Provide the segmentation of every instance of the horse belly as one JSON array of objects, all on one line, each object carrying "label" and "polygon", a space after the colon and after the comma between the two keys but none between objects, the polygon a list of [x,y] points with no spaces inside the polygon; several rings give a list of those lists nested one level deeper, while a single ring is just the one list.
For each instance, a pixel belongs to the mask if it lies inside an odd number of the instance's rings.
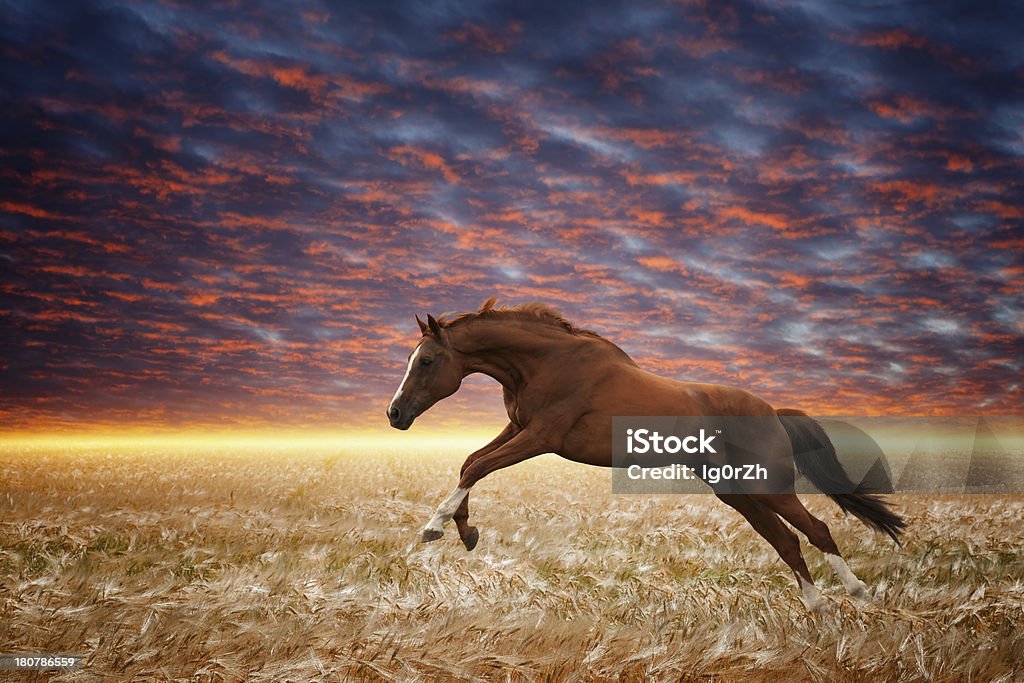
[{"label": "horse belly", "polygon": [[595,384],[589,395],[585,413],[564,436],[561,449],[557,453],[563,457],[577,462],[608,467],[612,466],[612,416],[704,415],[703,406],[691,396],[682,383],[658,377],[631,367],[622,372],[614,374]]}]

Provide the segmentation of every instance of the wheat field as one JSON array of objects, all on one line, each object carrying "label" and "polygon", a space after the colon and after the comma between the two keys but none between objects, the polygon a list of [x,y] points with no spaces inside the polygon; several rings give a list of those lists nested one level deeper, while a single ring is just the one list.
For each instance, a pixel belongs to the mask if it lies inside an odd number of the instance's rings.
[{"label": "wheat field", "polygon": [[788,569],[738,515],[711,496],[613,496],[609,472],[545,456],[490,476],[473,489],[470,513],[482,536],[475,552],[465,551],[452,527],[439,542],[419,545],[417,531],[454,484],[462,453],[370,452],[353,449],[266,449],[60,450],[23,447],[0,453],[0,649],[7,652],[82,654],[86,662],[81,670],[43,673],[5,672],[11,680],[140,681],[500,680],[515,681],[876,681],[881,680],[1006,681],[1024,678],[1024,499],[992,496],[898,497],[910,525],[902,550],[841,514],[822,496],[804,496],[810,509],[829,523],[852,568],[878,593],[874,604],[849,599],[819,553],[804,544],[808,562],[833,609],[822,615],[806,614]]}]

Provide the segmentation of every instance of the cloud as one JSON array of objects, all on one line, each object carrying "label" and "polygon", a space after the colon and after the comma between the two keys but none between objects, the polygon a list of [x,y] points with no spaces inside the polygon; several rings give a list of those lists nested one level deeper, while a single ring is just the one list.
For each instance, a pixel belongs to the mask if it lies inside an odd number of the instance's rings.
[{"label": "cloud", "polygon": [[[418,333],[412,315],[471,310],[492,293],[509,302],[543,299],[620,344],[645,367],[679,378],[744,385],[774,402],[820,412],[1016,412],[1022,395],[1004,379],[1020,371],[1021,243],[1021,86],[1020,9],[1006,3],[948,22],[943,7],[920,4],[852,8],[831,3],[531,3],[509,6],[368,3],[285,12],[273,4],[185,8],[156,1],[78,7],[49,2],[14,5],[2,28],[3,162],[0,196],[0,313],[5,329],[0,377],[0,428],[47,428],[88,424],[353,426],[384,427],[383,411]],[[501,422],[501,391],[481,380],[438,409],[437,424]]]}]

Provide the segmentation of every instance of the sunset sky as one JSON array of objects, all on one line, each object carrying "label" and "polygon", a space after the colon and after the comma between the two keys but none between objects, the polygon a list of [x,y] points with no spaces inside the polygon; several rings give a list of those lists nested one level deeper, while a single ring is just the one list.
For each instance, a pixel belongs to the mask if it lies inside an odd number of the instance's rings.
[{"label": "sunset sky", "polygon": [[[179,2],[57,3],[4,2],[0,55],[2,167],[0,188],[0,430],[155,429],[385,430],[385,410],[419,334],[413,315],[474,309],[491,294],[508,304],[540,300],[617,343],[648,369],[673,377],[740,385],[776,404],[819,414],[1020,414],[1022,395],[1024,264],[1024,7],[1019,3],[643,2],[621,3],[368,2],[288,8],[278,3],[202,3],[194,10]],[[478,377],[421,421],[420,429],[454,431],[503,424],[500,388]]]}]

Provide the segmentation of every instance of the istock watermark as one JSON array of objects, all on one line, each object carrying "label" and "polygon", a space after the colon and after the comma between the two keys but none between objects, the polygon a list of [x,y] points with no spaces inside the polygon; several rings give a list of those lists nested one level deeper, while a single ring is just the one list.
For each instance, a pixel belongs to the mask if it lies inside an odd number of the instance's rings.
[{"label": "istock watermark", "polygon": [[[613,493],[850,493],[856,490],[890,493],[1024,493],[1024,416],[981,416],[903,417],[854,416],[810,418],[805,416],[782,415],[749,417],[655,416],[613,418]],[[826,477],[813,475],[835,462],[842,468],[841,477]]]},{"label": "istock watermark", "polygon": [[[731,464],[713,465],[706,461],[692,464],[675,463],[665,466],[651,466],[645,467],[638,463],[631,464],[626,467],[626,476],[632,480],[700,480],[714,486],[726,481],[755,481],[768,479],[768,469],[760,463],[751,463],[735,466]],[[648,454],[659,455],[674,455],[678,454],[715,456],[719,454],[712,443],[721,432],[717,428],[714,435],[701,428],[696,435],[680,436],[673,434],[664,437],[658,430],[626,428],[626,453],[631,456]]]},{"label": "istock watermark", "polygon": [[664,438],[659,432],[645,429],[637,429],[627,428],[627,453],[632,454],[643,454],[650,451],[661,454],[675,454],[681,451],[689,454],[704,453],[716,453],[712,443],[715,435],[706,435],[704,429],[700,430],[699,435],[693,435],[680,438],[674,434]]}]

